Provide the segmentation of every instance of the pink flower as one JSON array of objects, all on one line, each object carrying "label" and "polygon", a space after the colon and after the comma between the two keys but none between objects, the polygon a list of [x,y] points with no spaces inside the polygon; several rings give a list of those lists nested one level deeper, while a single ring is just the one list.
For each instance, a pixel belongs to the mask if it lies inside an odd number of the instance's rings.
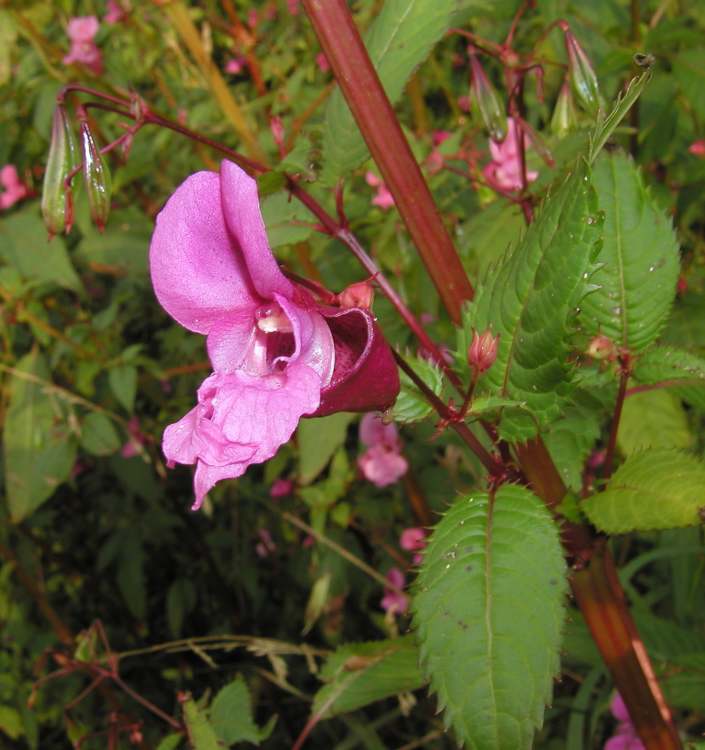
[{"label": "pink flower", "polygon": [[228,59],[224,67],[224,71],[228,74],[235,75],[241,73],[245,66],[246,61],[244,56],[236,56]]},{"label": "pink flower", "polygon": [[315,60],[321,72],[325,73],[330,70],[330,65],[324,53],[321,52],[316,55]]},{"label": "pink flower", "polygon": [[134,415],[128,422],[127,427],[129,438],[127,442],[123,446],[121,450],[122,457],[127,458],[131,458],[138,455],[140,446],[144,445],[146,441],[145,435],[141,431],[138,418]]},{"label": "pink flower", "polygon": [[107,11],[103,19],[106,23],[111,25],[119,23],[125,19],[127,14],[126,11],[117,0],[108,0],[107,5]]},{"label": "pink flower", "polygon": [[464,112],[469,112],[471,108],[471,101],[469,95],[465,95],[458,97],[457,102],[459,109]]},{"label": "pink flower", "polygon": [[365,415],[361,421],[359,434],[361,442],[368,448],[358,459],[358,465],[364,477],[378,487],[385,487],[399,480],[408,471],[408,462],[401,453],[401,446],[396,428],[393,424],[384,425],[379,414],[370,413]]},{"label": "pink flower", "polygon": [[71,44],[70,52],[63,58],[64,64],[79,63],[84,65],[97,75],[102,74],[102,57],[99,48],[95,45],[94,38],[99,28],[99,21],[95,16],[73,17],[69,22],[67,31]]},{"label": "pink flower", "polygon": [[410,551],[419,551],[424,549],[427,545],[426,538],[428,533],[426,529],[419,527],[412,527],[404,530],[403,531],[400,538],[400,547],[405,550]]},{"label": "pink flower", "polygon": [[[484,167],[484,174],[491,186],[503,191],[513,191],[521,189],[522,185],[521,172],[521,165],[518,145],[519,131],[514,118],[508,118],[507,125],[507,134],[504,140],[500,143],[490,139],[489,143],[492,161]],[[539,173],[535,171],[527,171],[527,181],[531,182],[537,179]],[[524,142],[526,145],[526,135],[524,134]]]},{"label": "pink flower", "polygon": [[[409,603],[408,597],[404,594],[396,591],[390,588],[386,588],[385,593],[380,603],[382,609],[393,614],[402,614],[407,611]],[[394,567],[387,572],[386,577],[390,584],[398,589],[405,587],[405,577],[403,572],[398,568]]]},{"label": "pink flower", "polygon": [[614,735],[608,739],[604,746],[604,750],[645,750],[645,746],[638,736],[634,727],[622,698],[619,693],[615,693],[610,708],[613,715],[619,722]]},{"label": "pink flower", "polygon": [[276,499],[290,495],[294,487],[294,483],[289,479],[277,478],[270,487],[270,497]]},{"label": "pink flower", "polygon": [[259,529],[257,533],[259,541],[255,546],[255,553],[261,558],[267,557],[276,550],[276,545],[273,540],[270,532],[266,529]]},{"label": "pink flower", "polygon": [[200,506],[206,493],[220,480],[241,476],[250,464],[266,461],[290,438],[302,415],[321,416],[343,410],[356,411],[388,407],[399,391],[399,379],[392,355],[369,311],[356,308],[343,310],[318,304],[307,290],[294,284],[282,274],[269,247],[254,180],[232,162],[223,161],[220,173],[200,172],[191,176],[176,190],[158,216],[150,247],[150,270],[155,293],[163,308],[183,327],[207,336],[207,348],[213,370],[197,391],[197,405],[178,422],[165,428],[162,448],[169,464],[195,464],[195,510]]},{"label": "pink flower", "polygon": [[287,0],[287,7],[290,15],[295,16],[300,13],[300,0]]},{"label": "pink flower", "polygon": [[394,205],[394,199],[389,191],[383,181],[372,172],[368,171],[366,174],[366,182],[371,186],[377,189],[376,195],[372,200],[372,205],[375,205],[379,207],[383,210],[387,210]]},{"label": "pink flower", "polygon": [[26,185],[20,180],[18,172],[15,166],[11,164],[7,164],[0,169],[0,186],[4,189],[0,194],[0,210],[6,210],[29,195],[29,191]]},{"label": "pink flower", "polygon": [[705,157],[705,139],[693,141],[688,150],[690,153],[701,158]]}]

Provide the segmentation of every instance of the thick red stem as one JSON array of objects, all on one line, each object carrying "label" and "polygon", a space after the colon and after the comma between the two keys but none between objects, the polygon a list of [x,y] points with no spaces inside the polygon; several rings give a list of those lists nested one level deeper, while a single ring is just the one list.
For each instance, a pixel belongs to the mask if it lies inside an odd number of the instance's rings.
[{"label": "thick red stem", "polygon": [[462,303],[473,298],[473,290],[448,232],[439,213],[361,38],[345,0],[304,0],[304,6],[349,107],[416,246],[452,320],[459,323]]}]

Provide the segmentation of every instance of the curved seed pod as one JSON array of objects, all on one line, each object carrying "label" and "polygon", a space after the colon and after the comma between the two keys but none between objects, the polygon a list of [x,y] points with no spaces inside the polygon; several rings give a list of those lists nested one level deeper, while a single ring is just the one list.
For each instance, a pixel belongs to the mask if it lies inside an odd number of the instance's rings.
[{"label": "curved seed pod", "polygon": [[569,82],[567,79],[561,87],[554,110],[551,121],[551,129],[554,134],[562,139],[569,131],[573,129],[576,123],[576,115],[574,103]]},{"label": "curved seed pod", "polygon": [[507,119],[500,98],[475,55],[471,53],[470,60],[472,75],[471,88],[475,96],[482,119],[491,139],[497,142],[502,142],[507,134]]},{"label": "curved seed pod", "polygon": [[564,29],[564,36],[568,60],[569,75],[574,94],[590,113],[597,114],[602,106],[602,99],[597,78],[588,57],[570,30]]},{"label": "curved seed pod", "polygon": [[73,209],[71,187],[66,187],[65,182],[68,176],[78,163],[78,150],[70,122],[62,105],[57,105],[53,115],[50,146],[43,184],[41,207],[44,223],[51,236],[64,232],[69,233],[73,218]]},{"label": "curved seed pod", "polygon": [[87,123],[83,122],[80,129],[81,151],[83,162],[82,169],[88,195],[91,219],[102,233],[106,223],[110,210],[111,194],[111,182],[110,173],[96,145]]}]

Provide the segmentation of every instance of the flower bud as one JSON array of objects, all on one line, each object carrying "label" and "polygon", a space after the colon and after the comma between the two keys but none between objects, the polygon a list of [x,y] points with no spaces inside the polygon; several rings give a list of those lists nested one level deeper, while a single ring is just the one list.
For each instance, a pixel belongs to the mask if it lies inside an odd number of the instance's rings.
[{"label": "flower bud", "polygon": [[364,281],[352,284],[342,291],[338,296],[338,301],[341,308],[355,308],[370,309],[372,305],[374,293],[372,285],[369,281]]},{"label": "flower bud", "polygon": [[78,163],[78,150],[71,126],[63,106],[58,104],[53,115],[50,146],[44,178],[41,205],[42,214],[45,225],[51,236],[70,230],[73,218],[71,189],[65,186],[65,180]]},{"label": "flower bud", "polygon": [[576,116],[575,107],[568,79],[563,84],[560,91],[551,120],[551,129],[554,134],[562,139],[576,125]]},{"label": "flower bud", "polygon": [[570,30],[564,28],[564,37],[568,60],[569,75],[573,90],[579,100],[590,113],[597,114],[602,105],[602,100],[596,75],[588,57]]},{"label": "flower bud", "polygon": [[502,142],[507,134],[507,121],[505,112],[498,95],[475,55],[471,53],[470,60],[472,75],[471,87],[477,102],[484,125],[488,132],[491,139],[497,142]]},{"label": "flower bud", "polygon": [[618,352],[615,343],[606,336],[601,334],[594,337],[590,342],[586,351],[587,355],[596,360],[601,361],[605,360],[614,361],[617,357]]},{"label": "flower bud", "polygon": [[476,370],[479,375],[489,369],[495,361],[497,355],[499,336],[494,337],[489,329],[480,335],[474,330],[471,343],[468,349],[468,361],[472,368]]},{"label": "flower bud", "polygon": [[110,209],[111,193],[111,185],[110,174],[96,145],[87,123],[83,122],[80,130],[81,148],[83,163],[83,175],[87,190],[91,218],[98,228],[102,232],[106,224]]}]

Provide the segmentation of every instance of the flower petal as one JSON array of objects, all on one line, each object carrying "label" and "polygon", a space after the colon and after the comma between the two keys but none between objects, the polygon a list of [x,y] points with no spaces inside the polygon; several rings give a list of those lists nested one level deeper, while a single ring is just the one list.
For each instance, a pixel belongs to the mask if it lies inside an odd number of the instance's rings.
[{"label": "flower petal", "polygon": [[194,487],[195,501],[192,506],[192,510],[199,510],[206,495],[219,480],[236,478],[242,475],[248,467],[249,463],[243,462],[230,464],[225,466],[211,466],[199,460],[194,476]]},{"label": "flower petal", "polygon": [[188,329],[200,333],[208,333],[215,323],[230,319],[233,311],[254,310],[259,301],[250,281],[248,270],[236,244],[232,240],[226,228],[221,202],[219,176],[212,172],[199,172],[186,179],[172,195],[158,216],[150,247],[150,264],[153,286],[160,303],[175,320]]},{"label": "flower petal", "polygon": [[393,423],[387,424],[382,423],[382,414],[371,412],[364,415],[360,422],[359,433],[360,440],[365,446],[369,447],[379,444],[384,444],[388,446],[395,446],[399,445],[398,432],[396,427]]},{"label": "flower petal", "polygon": [[360,308],[341,309],[320,307],[319,311],[326,319],[332,333],[335,350],[335,367],[330,383],[321,390],[321,405],[313,416],[324,416],[339,411],[357,411],[384,410],[393,403],[400,389],[397,367],[390,349],[370,312]]},{"label": "flower petal", "polygon": [[215,322],[208,333],[207,346],[208,354],[214,370],[230,374],[240,367],[247,352],[249,344],[255,332],[255,322],[252,310],[248,309],[236,312]]},{"label": "flower petal", "polygon": [[271,299],[276,293],[290,299],[294,297],[294,288],[291,282],[282,274],[270,248],[260,208],[256,182],[234,163],[224,160],[221,164],[220,176],[222,208],[228,228],[243,256],[255,289],[262,297]]}]

